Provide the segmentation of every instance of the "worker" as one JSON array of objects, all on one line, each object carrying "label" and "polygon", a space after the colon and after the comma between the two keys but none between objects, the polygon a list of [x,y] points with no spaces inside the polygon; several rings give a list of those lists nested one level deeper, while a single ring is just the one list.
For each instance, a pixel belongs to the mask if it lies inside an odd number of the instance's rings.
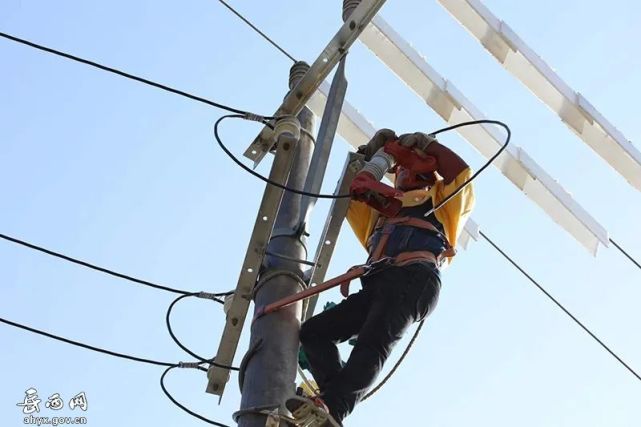
[{"label": "worker", "polygon": [[[471,177],[471,169],[458,155],[431,136],[420,132],[405,134],[398,137],[391,129],[382,129],[365,145],[358,148],[368,162],[351,184],[352,199],[346,216],[357,238],[369,252],[368,262],[374,269],[361,278],[362,290],[349,296],[337,305],[307,320],[300,330],[300,340],[321,394],[312,402],[330,414],[319,425],[326,427],[339,426],[372,385],[395,345],[412,323],[424,320],[433,310],[437,303],[441,284],[440,270],[452,261],[457,240],[474,205],[474,195],[471,183],[436,211],[424,216]],[[342,362],[336,344],[358,337],[346,364]],[[389,166],[395,175],[393,188],[378,182]],[[287,405],[293,413],[304,405],[304,398]]]}]

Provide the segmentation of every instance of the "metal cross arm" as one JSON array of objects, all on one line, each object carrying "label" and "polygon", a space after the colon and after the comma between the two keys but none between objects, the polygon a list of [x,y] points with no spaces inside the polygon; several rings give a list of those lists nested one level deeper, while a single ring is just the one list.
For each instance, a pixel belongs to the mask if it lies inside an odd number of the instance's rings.
[{"label": "metal cross arm", "polygon": [[[449,81],[438,74],[427,62],[424,57],[387,24],[381,17],[377,16],[361,35],[360,40],[385,64],[440,116],[448,123],[453,124],[465,121],[484,119],[484,115]],[[587,249],[595,256],[599,243],[609,247],[608,232],[582,206],[578,204],[566,190],[548,174],[528,155],[524,149],[516,146],[508,146],[494,164],[507,178]],[[502,135],[496,128],[486,125],[462,128],[457,131],[486,157],[490,157],[501,145]]]},{"label": "metal cross arm", "polygon": [[[349,199],[342,198],[333,200],[322,234],[319,241],[315,256],[315,266],[312,268],[310,276],[310,289],[314,289],[319,284],[324,281],[327,270],[337,242],[341,227],[347,213],[350,201]],[[349,153],[346,162],[341,178],[337,184],[335,194],[344,194],[348,192],[351,183],[358,171],[362,168],[363,162],[363,155],[355,153]],[[305,320],[313,315],[317,301],[319,295],[314,295],[309,301],[305,313]]]},{"label": "metal cross arm", "polygon": [[636,147],[579,93],[574,90],[504,22],[500,20],[485,6],[479,0],[438,0],[487,50],[503,67],[523,83],[544,103],[561,118],[563,122],[635,188],[641,191],[641,151]]},{"label": "metal cross arm", "polygon": [[[288,115],[297,115],[320,85],[347,52],[351,46],[385,2],[385,0],[362,0],[359,4],[304,75],[300,80],[286,96],[281,105],[273,116]],[[272,132],[268,127],[264,127],[243,155],[254,161],[254,166],[258,165],[271,148],[274,142],[270,137]]]},{"label": "metal cross arm", "polygon": [[[231,306],[226,316],[226,322],[215,359],[216,364],[226,366],[232,365],[255,285],[263,259],[271,234],[284,191],[278,187],[268,184],[265,189],[248,247]],[[291,137],[291,134],[286,133],[280,138],[274,161],[271,168],[269,179],[280,184],[284,184],[291,168],[297,141],[297,137]],[[212,365],[208,371],[208,379],[207,392],[222,396],[229,377],[229,370],[221,367]]]}]

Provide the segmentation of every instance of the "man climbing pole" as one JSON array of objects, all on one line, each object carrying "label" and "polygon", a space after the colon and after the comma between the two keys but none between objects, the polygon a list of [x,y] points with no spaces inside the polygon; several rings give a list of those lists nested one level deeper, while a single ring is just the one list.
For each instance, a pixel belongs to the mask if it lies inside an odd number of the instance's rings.
[{"label": "man climbing pole", "polygon": [[[348,296],[348,283],[341,286],[341,291],[346,298],[339,304],[313,317],[303,324],[300,333],[301,344],[310,364],[312,373],[320,389],[320,395],[315,399],[293,398],[286,403],[296,419],[308,419],[314,413],[318,421],[305,425],[338,426],[350,414],[379,374],[392,349],[410,325],[427,317],[436,305],[441,285],[440,269],[449,264],[455,253],[454,247],[474,204],[473,187],[468,185],[435,212],[431,210],[460,187],[471,175],[471,170],[459,156],[429,135],[418,132],[397,136],[393,130],[382,129],[365,145],[358,148],[368,162],[355,178],[350,189],[352,197],[347,218],[354,232],[369,254],[360,291]],[[343,365],[336,345],[357,336],[356,342],[347,362]],[[394,172],[394,189],[379,182],[386,172]],[[331,416],[318,416],[328,412]]]}]

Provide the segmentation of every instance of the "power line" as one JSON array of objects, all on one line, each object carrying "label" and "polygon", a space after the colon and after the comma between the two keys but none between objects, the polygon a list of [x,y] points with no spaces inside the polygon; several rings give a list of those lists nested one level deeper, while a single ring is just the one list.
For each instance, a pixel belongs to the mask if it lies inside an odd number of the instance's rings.
[{"label": "power line", "polygon": [[[219,146],[235,164],[250,174],[268,184],[289,192],[310,197],[329,199],[351,198],[351,194],[318,194],[292,188],[272,180],[260,174],[244,164],[225,146],[219,134],[219,127],[221,122],[226,119],[235,118],[247,119],[247,115],[233,114],[221,116],[214,124],[214,136]],[[272,126],[266,121],[258,121],[268,126]]]},{"label": "power line", "polygon": [[40,335],[56,340],[69,344],[97,352],[124,359],[150,364],[162,366],[178,366],[174,363],[171,363],[133,356],[97,347],[62,337],[46,332],[15,322],[0,317],[0,322],[18,328]]},{"label": "power line", "polygon": [[505,252],[500,248],[486,235],[481,231],[479,231],[480,235],[498,251],[505,258],[525,276],[542,292],[567,315],[597,342],[621,364],[638,379],[641,380],[641,376],[637,373],[616,354],[580,321],[549,293],[516,262]]},{"label": "power line", "polygon": [[210,424],[222,427],[230,427],[230,426],[210,420],[190,410],[175,400],[175,399],[168,391],[165,386],[164,381],[165,377],[170,370],[177,368],[192,368],[200,371],[207,372],[206,368],[199,365],[203,362],[187,362],[171,363],[129,355],[108,350],[65,338],[24,325],[0,317],[0,322],[4,323],[8,325],[50,338],[69,344],[104,354],[128,360],[167,367],[160,378],[160,383],[163,393],[177,406],[189,414],[202,420]]},{"label": "power line", "polygon": [[425,323],[425,319],[420,322],[408,344],[398,360],[392,368],[384,378],[370,391],[363,397],[362,402],[369,398],[382,388],[394,374],[400,366],[410,351],[419,335],[420,332]]},{"label": "power line", "polygon": [[235,371],[239,371],[238,367],[229,366],[217,363],[211,358],[205,358],[195,353],[183,344],[174,333],[171,324],[171,313],[175,305],[181,300],[188,297],[197,297],[206,299],[210,299],[219,303],[220,304],[224,304],[224,302],[216,297],[219,294],[189,293],[188,294],[182,295],[176,298],[169,306],[166,313],[166,327],[172,339],[180,348],[193,357],[201,362],[210,364],[211,365]]},{"label": "power line", "polygon": [[297,60],[283,48],[264,33],[259,29],[250,21],[241,14],[226,2],[223,0],[217,0],[222,4],[250,27],[272,45],[282,53],[294,62],[297,62]]},{"label": "power line", "polygon": [[48,47],[5,33],[0,32],[0,37],[55,55],[96,68],[163,90],[172,93],[221,109],[234,113],[241,114],[250,114],[249,112],[231,107],[181,90],[134,75],[112,67],[108,66]]},{"label": "power line", "polygon": [[171,370],[180,366],[174,365],[167,368],[163,373],[160,378],[160,385],[163,392],[170,401],[175,405],[190,415],[199,419],[207,423],[221,427],[231,427],[229,426],[209,419],[189,409],[177,401],[169,392],[166,388],[164,381],[166,376]]},{"label": "power line", "polygon": [[[217,119],[214,125],[214,136],[218,144],[225,154],[238,166],[250,174],[268,184],[292,193],[299,194],[304,196],[325,199],[331,199],[352,198],[352,193],[338,194],[321,194],[304,191],[289,187],[272,180],[260,174],[244,164],[225,146],[219,133],[220,124],[227,119],[241,119],[259,122],[273,129],[273,126],[264,118],[257,120],[251,116],[236,114],[224,115]],[[511,138],[511,130],[506,124],[497,120],[483,119],[478,120],[463,122],[434,131],[430,135],[435,135],[451,131],[458,128],[469,126],[485,124],[493,124],[504,128],[506,132],[506,138],[504,143],[496,153],[476,172],[471,177],[461,184],[444,199],[432,209],[425,213],[425,217],[442,207],[474,180],[503,152],[509,143]]]},{"label": "power line", "polygon": [[609,241],[614,244],[615,247],[622,253],[632,262],[640,269],[641,269],[641,264],[637,261],[623,249],[620,245],[616,243],[613,239],[609,238]]},{"label": "power line", "polygon": [[445,133],[462,127],[485,124],[492,124],[502,127],[506,132],[506,138],[503,145],[500,148],[483,166],[438,204],[424,214],[425,218],[442,207],[458,194],[469,184],[479,176],[507,147],[511,139],[511,129],[504,123],[497,120],[481,119],[479,120],[468,121],[459,123],[435,131],[429,134],[435,136],[441,133]]},{"label": "power line", "polygon": [[[190,292],[176,289],[156,284],[145,280],[139,279],[82,261],[68,256],[33,244],[25,241],[2,234],[0,234],[0,238],[55,257],[104,273],[136,283],[158,289],[180,294],[182,295],[172,302],[167,311],[167,327],[170,335],[177,345],[200,361],[205,362],[232,370],[238,370],[238,368],[218,364],[211,359],[206,359],[199,356],[192,352],[182,344],[174,334],[169,321],[169,316],[173,307],[177,301],[183,298],[193,296],[201,298],[210,299],[222,304],[224,302],[217,297],[232,295],[234,291],[223,292],[219,293],[197,292]],[[55,336],[24,326],[23,329],[38,333],[57,339]],[[5,321],[14,326],[21,327],[23,326],[7,321]],[[81,343],[69,342],[73,344],[82,345]],[[63,338],[59,338],[63,341],[68,342]]]},{"label": "power line", "polygon": [[[0,234],[0,238],[46,254],[97,271],[116,277],[135,283],[166,291],[185,295],[190,293],[190,292],[165,286],[154,283],[146,280],[140,279],[98,266],[45,248],[4,234]],[[220,294],[221,296],[226,294]]]},{"label": "power line", "polygon": [[160,378],[160,383],[163,393],[177,406],[189,414],[211,424],[223,427],[230,427],[230,426],[210,420],[190,410],[175,400],[165,387],[164,380],[167,373],[174,368],[192,368],[200,371],[207,372],[206,368],[199,365],[203,362],[187,362],[171,363],[129,355],[93,346],[66,338],[62,337],[2,318],[0,318],[0,322],[21,329],[56,340],[86,349],[116,357],[128,360],[167,367]]},{"label": "power line", "polygon": [[[628,365],[596,336],[562,305],[553,297],[521,267],[492,241],[481,231],[479,231],[480,235],[486,240],[500,253],[534,284],[549,298],[582,328],[606,350],[638,379],[641,380],[641,377]],[[369,392],[363,397],[362,402],[369,398],[383,387],[394,374],[400,366],[408,354],[416,340],[426,320],[422,320],[419,324],[403,353],[395,364],[385,377]],[[614,245],[619,247],[616,243],[611,240]],[[632,258],[633,262],[638,265]],[[628,257],[627,253],[624,252]]]}]

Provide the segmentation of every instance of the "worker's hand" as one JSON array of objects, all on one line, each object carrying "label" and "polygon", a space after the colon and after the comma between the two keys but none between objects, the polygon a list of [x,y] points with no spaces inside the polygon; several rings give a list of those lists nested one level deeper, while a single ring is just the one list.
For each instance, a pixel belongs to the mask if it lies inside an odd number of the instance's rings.
[{"label": "worker's hand", "polygon": [[399,137],[399,145],[403,146],[410,149],[414,149],[424,153],[428,153],[428,147],[433,143],[437,142],[436,138],[430,135],[426,134],[422,132],[416,132],[404,134]]},{"label": "worker's hand", "polygon": [[382,197],[388,197],[393,198],[402,195],[402,192],[377,181],[372,174],[363,171],[357,174],[350,187],[350,193],[354,199],[361,200],[375,194],[379,195]]},{"label": "worker's hand", "polygon": [[389,141],[397,139],[396,133],[393,130],[384,128],[377,131],[370,141],[367,144],[359,146],[357,152],[364,155],[366,161],[369,161],[376,152],[381,148]]}]

